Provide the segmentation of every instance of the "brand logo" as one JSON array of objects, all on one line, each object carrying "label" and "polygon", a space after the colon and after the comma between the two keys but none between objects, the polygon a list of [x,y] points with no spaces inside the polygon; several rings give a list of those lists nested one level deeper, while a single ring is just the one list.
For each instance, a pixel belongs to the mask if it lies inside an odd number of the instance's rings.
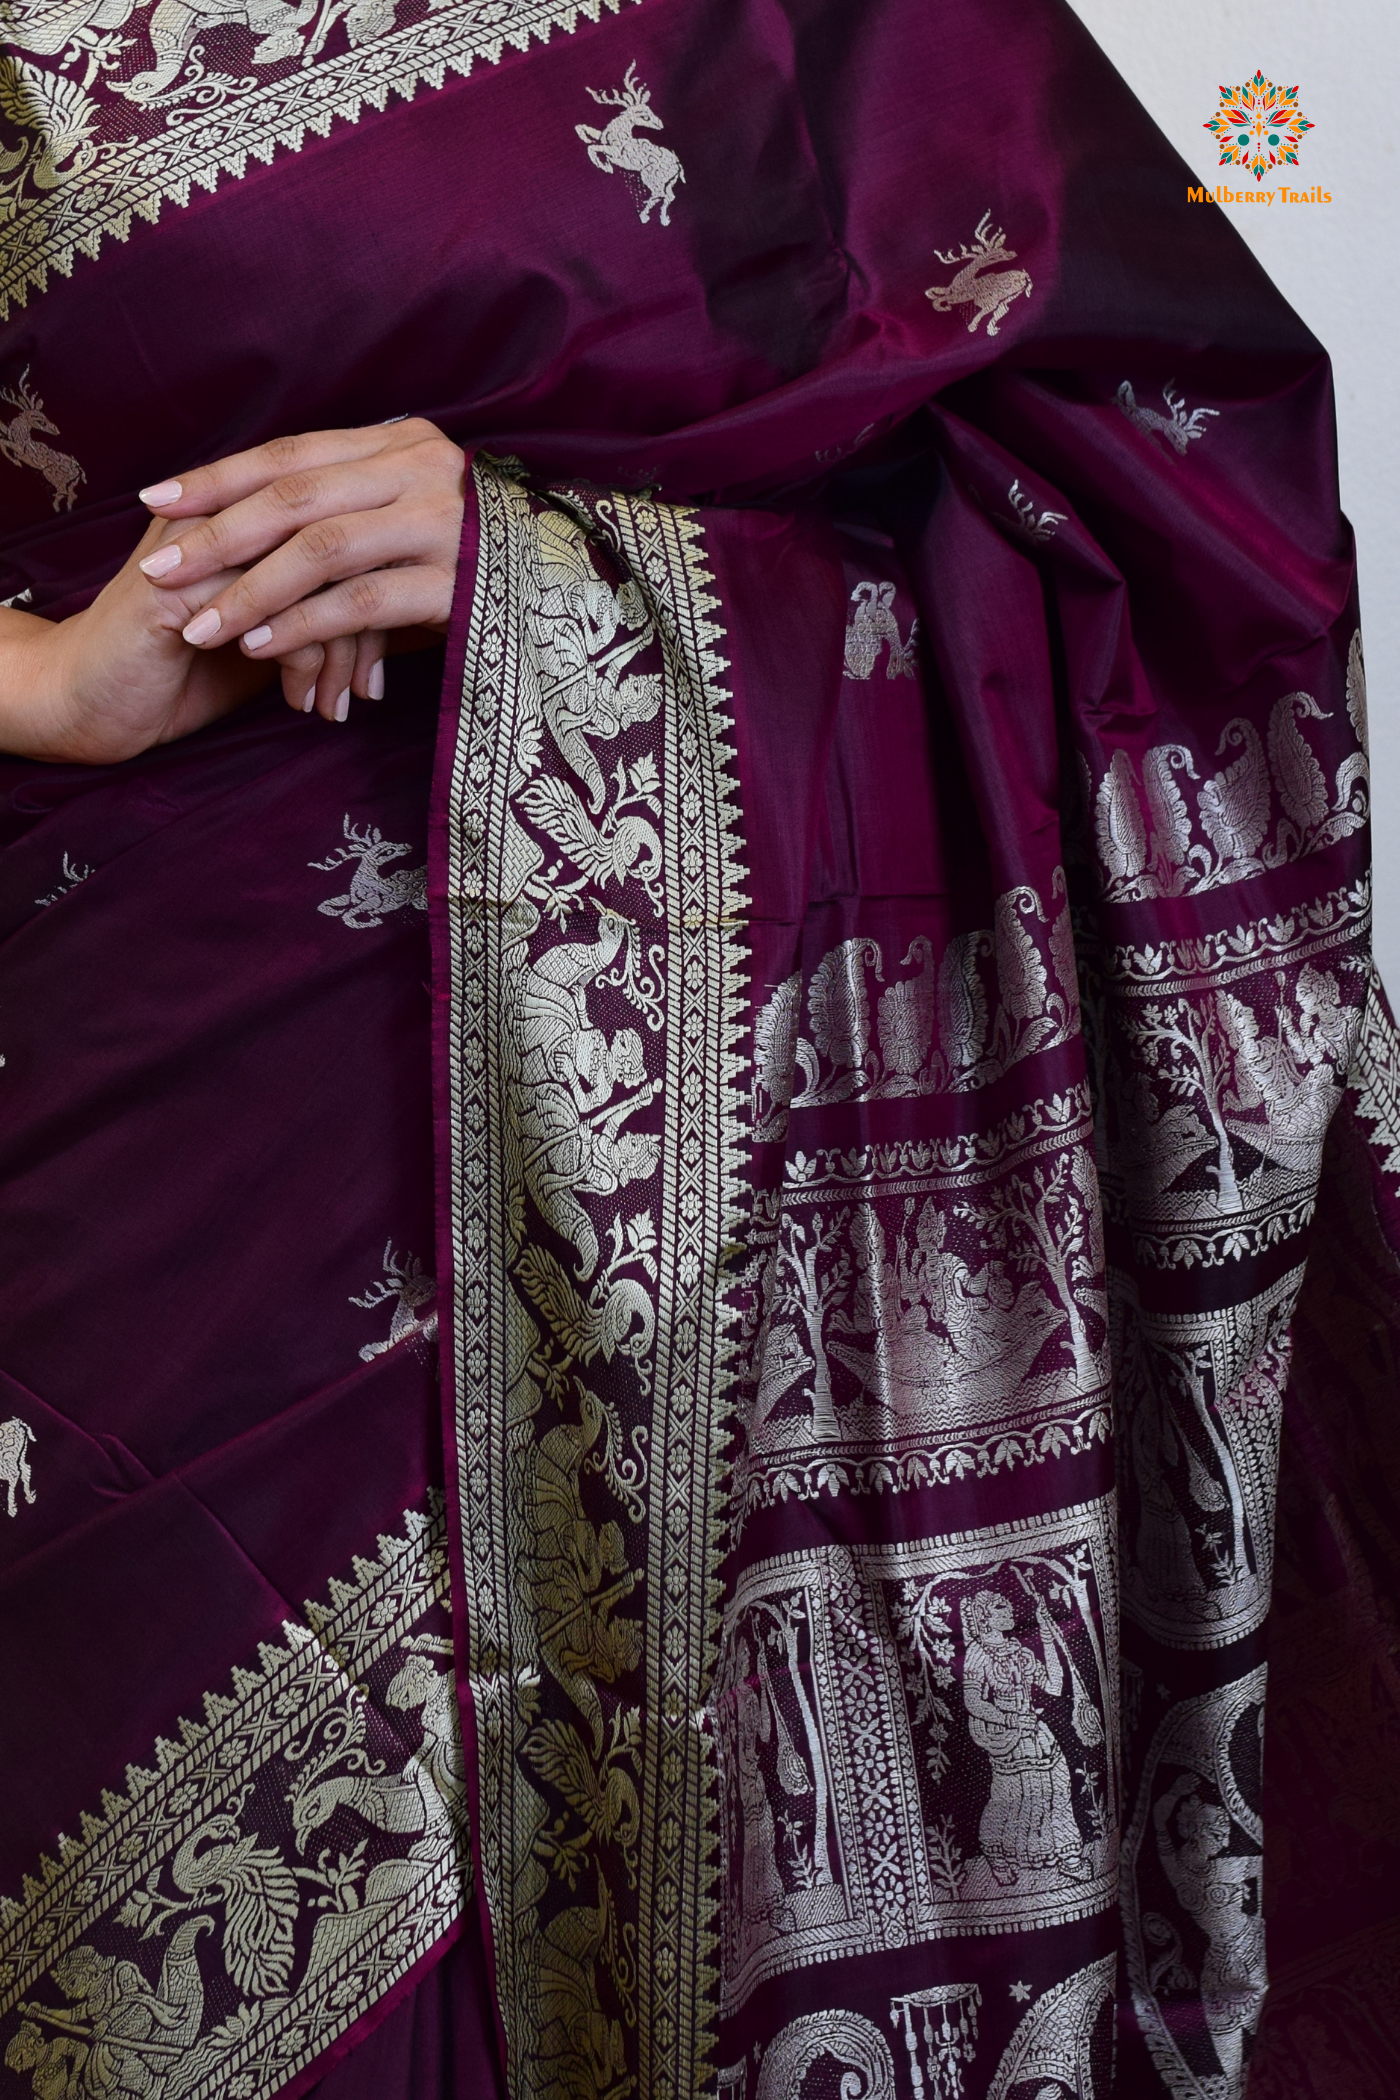
[{"label": "brand logo", "polygon": [[1267,172],[1280,166],[1298,166],[1298,150],[1304,135],[1314,127],[1300,111],[1297,86],[1279,87],[1258,70],[1252,80],[1237,87],[1220,86],[1220,106],[1203,127],[1212,133],[1220,146],[1220,166],[1247,169],[1260,184]]}]

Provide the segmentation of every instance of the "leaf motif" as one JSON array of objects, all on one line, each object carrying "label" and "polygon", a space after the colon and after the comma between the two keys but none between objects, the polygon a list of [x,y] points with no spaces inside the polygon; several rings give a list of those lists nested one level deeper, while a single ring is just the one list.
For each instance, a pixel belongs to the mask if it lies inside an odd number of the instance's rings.
[{"label": "leaf motif", "polygon": [[1050,934],[1050,949],[1057,979],[1065,996],[1071,1021],[1077,1015],[1079,1007],[1079,991],[1077,961],[1072,919],[1070,907],[1067,903],[1052,923]]},{"label": "leaf motif", "polygon": [[839,1065],[854,1067],[865,1064],[869,1041],[870,1009],[864,973],[867,963],[882,978],[882,959],[879,944],[859,936],[843,942],[824,957],[812,975],[808,996],[812,1033],[817,1048]]},{"label": "leaf motif", "polygon": [[1022,920],[1018,906],[1035,894],[1022,889],[1003,894],[996,901],[994,909],[994,931],[997,971],[1002,1004],[1016,1020],[1027,1020],[1037,1017],[1044,1011],[1048,982],[1044,963]]},{"label": "leaf motif", "polygon": [[777,987],[758,1015],[755,1023],[754,1054],[757,1086],[762,1088],[777,1107],[786,1108],[791,1101],[795,1080],[795,1054],[800,1012],[801,972],[795,972]]},{"label": "leaf motif", "polygon": [[1259,736],[1250,723],[1239,719],[1228,726],[1221,739],[1221,752],[1231,744],[1244,746],[1239,757],[1205,784],[1200,797],[1200,813],[1204,829],[1222,860],[1252,859],[1257,853],[1268,824],[1270,804],[1269,774]]},{"label": "leaf motif", "polygon": [[1361,632],[1359,628],[1353,634],[1348,655],[1346,682],[1346,704],[1349,717],[1363,753],[1369,753],[1367,692]]},{"label": "leaf motif", "polygon": [[1189,752],[1181,745],[1165,745],[1149,749],[1143,761],[1143,783],[1151,821],[1154,858],[1169,867],[1178,867],[1186,860],[1191,844],[1191,825],[1185,801],[1173,775],[1175,767],[1196,778]]},{"label": "leaf motif", "polygon": [[983,1054],[988,1026],[987,999],[977,967],[977,956],[985,951],[991,937],[986,931],[957,935],[948,944],[940,965],[938,990],[940,1042],[951,1069],[960,1071],[976,1064]]},{"label": "leaf motif", "polygon": [[1320,718],[1322,711],[1315,700],[1307,693],[1297,692],[1281,697],[1272,708],[1268,734],[1270,758],[1280,800],[1287,815],[1306,833],[1321,824],[1329,813],[1329,798],[1326,780],[1317,758],[1298,727],[1295,716]]},{"label": "leaf motif", "polygon": [[1146,837],[1131,764],[1127,752],[1120,748],[1113,753],[1108,770],[1099,784],[1096,811],[1096,826],[1101,856],[1111,878],[1122,881],[1135,879],[1142,871],[1146,861]]}]

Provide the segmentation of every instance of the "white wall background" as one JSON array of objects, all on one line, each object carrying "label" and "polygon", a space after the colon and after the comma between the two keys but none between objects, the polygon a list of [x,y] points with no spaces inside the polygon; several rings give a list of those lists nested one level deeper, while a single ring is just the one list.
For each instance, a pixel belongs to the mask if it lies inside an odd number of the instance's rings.
[{"label": "white wall background", "polygon": [[1322,184],[1335,201],[1315,207],[1222,206],[1285,296],[1330,352],[1336,373],[1342,501],[1356,531],[1373,759],[1377,959],[1392,996],[1400,995],[1400,150],[1400,0],[1173,0],[1070,0],[1075,10],[1181,155],[1208,186],[1253,187],[1253,179],[1219,167],[1218,148],[1204,126],[1216,109],[1220,84],[1236,85],[1260,70],[1272,81],[1298,86],[1301,109],[1316,128],[1302,140],[1298,168],[1284,175],[1292,188]]}]

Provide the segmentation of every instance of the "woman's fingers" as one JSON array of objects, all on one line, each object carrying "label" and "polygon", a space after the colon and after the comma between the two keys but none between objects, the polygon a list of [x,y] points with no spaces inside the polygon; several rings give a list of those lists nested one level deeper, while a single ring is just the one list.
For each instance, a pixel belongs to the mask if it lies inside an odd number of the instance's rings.
[{"label": "woman's fingers", "polygon": [[[454,571],[422,564],[358,573],[279,611],[243,636],[243,652],[256,660],[279,659],[310,644],[325,643],[370,632],[410,627],[441,631],[451,610]],[[184,632],[195,637],[197,646],[218,647],[220,630],[205,634],[195,619]]]},{"label": "woman's fingers", "polygon": [[383,698],[385,689],[384,666],[387,638],[383,631],[372,631],[359,635],[357,642],[354,671],[351,683],[353,692],[367,699],[377,701]]},{"label": "woman's fingers", "polygon": [[289,706],[298,712],[310,712],[315,706],[317,685],[324,660],[324,650],[317,644],[285,653],[276,659],[281,671],[284,696]]},{"label": "woman's fingers", "polygon": [[414,478],[401,454],[340,463],[287,476],[233,503],[221,513],[183,528],[174,520],[175,532],[141,561],[143,572],[151,581],[169,589],[223,567],[247,567],[308,529],[316,531],[354,514],[370,513],[394,504],[414,487]]},{"label": "woman's fingers", "polygon": [[442,439],[436,427],[416,417],[389,423],[279,437],[257,447],[182,473],[176,477],[141,490],[140,500],[165,519],[178,519],[221,511],[280,479],[342,462],[366,459],[382,452],[407,449],[427,438]]},{"label": "woman's fingers", "polygon": [[348,717],[352,695],[351,687],[357,650],[357,637],[343,635],[330,640],[325,647],[323,665],[316,684],[315,709],[326,721],[345,722]]},{"label": "woman's fingers", "polygon": [[[455,562],[459,532],[456,514],[416,501],[405,500],[380,509],[327,519],[309,527],[242,572],[205,612],[197,632],[187,632],[186,638],[197,645],[259,632],[273,615],[330,585],[393,565],[420,565],[440,569]],[[445,623],[450,607],[450,595],[437,616]],[[356,621],[353,632],[368,623]]]}]

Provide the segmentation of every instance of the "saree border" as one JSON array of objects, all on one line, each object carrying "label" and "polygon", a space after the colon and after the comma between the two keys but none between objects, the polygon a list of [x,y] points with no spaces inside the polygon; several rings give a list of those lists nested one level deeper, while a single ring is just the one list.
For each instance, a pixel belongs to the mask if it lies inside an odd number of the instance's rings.
[{"label": "saree border", "polygon": [[[597,24],[606,12],[619,13],[624,0],[428,0],[435,12],[369,42],[352,43],[331,60],[305,55],[295,70],[262,83],[211,73],[188,89],[202,99],[161,132],[98,140],[92,135],[117,106],[109,93],[99,101],[62,74],[49,74],[25,57],[4,57],[15,78],[7,103],[25,108],[22,126],[38,134],[29,156],[43,183],[21,188],[0,244],[0,322],[46,289],[50,270],[68,277],[80,255],[94,260],[107,241],[127,242],[136,218],[155,224],[167,203],[184,208],[197,188],[213,193],[225,178],[242,179],[250,161],[270,164],[278,149],[297,153],[311,132],[324,140],[337,120],[356,124],[369,108],[384,113],[392,93],[410,102],[423,86],[440,90],[451,73],[467,78],[478,60],[495,67],[508,46],[524,54],[533,40],[546,44],[556,30],[571,35],[582,18]],[[44,153],[77,154],[70,166],[46,174]]]},{"label": "saree border", "polygon": [[[265,1828],[280,1786],[369,1755],[338,1747],[343,1724],[365,1709],[365,1677],[402,1645],[414,1676],[446,1684],[424,1659],[449,1645],[444,1635],[414,1632],[450,1606],[443,1497],[431,1490],[428,1511],[405,1511],[403,1536],[379,1536],[376,1559],[355,1558],[352,1580],[332,1579],[327,1604],[307,1603],[305,1623],[284,1621],[285,1646],[260,1643],[257,1668],[235,1667],[231,1693],[205,1692],[203,1721],[177,1720],[174,1739],[156,1738],[152,1767],[127,1766],[125,1793],[103,1790],[101,1814],[82,1814],[78,1840],[61,1834],[17,1899],[0,1897],[0,2013],[56,2026],[58,2038],[81,2033],[82,2005],[101,2002],[105,2056],[115,2077],[125,2052],[140,2066],[154,2049],[181,2100],[261,2100],[290,2084],[408,1977],[462,1916],[470,1881],[458,1745],[449,1752],[450,1771],[426,1739],[387,1780],[416,1790],[424,1806],[424,1829],[412,1846],[407,1833],[385,1865],[395,1893],[382,1901],[352,1886],[347,1909],[324,1896],[306,1973],[290,1992],[271,1972],[290,1969],[301,1886],[324,1880],[290,1841],[295,1808],[285,1833]],[[138,1976],[135,1964],[79,1943],[95,1928],[113,1923],[150,1940],[181,1911],[193,1912],[168,1940],[159,1985]],[[224,1951],[239,2002],[227,2018],[211,2026],[194,1944],[222,1902]],[[163,1896],[158,1885],[172,1857],[213,1858],[231,1833],[240,1865],[186,1903]],[[73,2001],[81,1963],[82,2003],[59,2010],[26,2003],[24,1994],[47,1976]],[[5,2064],[43,2074],[39,2039],[14,2059],[21,2028],[10,2041]],[[308,1750],[320,1730],[331,1747],[330,1756],[311,1761]],[[238,1825],[250,1800],[257,1837],[243,1837]],[[153,2015],[163,2040],[148,2038]]]},{"label": "saree border", "polygon": [[[576,2044],[546,2031],[571,2027],[544,1961],[562,1962],[602,2048],[626,2054],[615,2090],[685,2100],[705,2087],[717,2016],[719,1810],[715,1750],[702,1711],[718,1648],[726,1492],[722,1468],[738,1370],[725,1271],[739,1231],[748,1089],[738,1045],[748,1006],[735,751],[702,524],[695,510],[617,493],[532,492],[481,456],[473,465],[479,548],[466,625],[461,706],[448,777],[447,902],[450,984],[447,1067],[456,1442],[478,1782],[477,1836],[513,2094],[562,2092]],[[601,1953],[580,1922],[608,1912],[601,1827],[580,1840],[570,1889],[600,1888],[600,1912],[569,1909],[541,1928],[546,1808],[526,1738],[559,1665],[548,1658],[539,1566],[547,1547],[535,1468],[555,1464],[550,1439],[582,1440],[582,1429],[541,1429],[540,1335],[550,1318],[522,1307],[510,1249],[527,1245],[511,1048],[529,997],[512,978],[545,878],[514,801],[537,765],[541,671],[532,656],[546,598],[537,528],[542,515],[569,519],[619,567],[659,642],[661,908],[647,956],[661,1067],[660,1209],[651,1287],[655,1337],[639,1388],[645,1397],[644,1464],[626,1477],[633,1549],[615,1590],[642,1589],[641,1656],[628,1685],[639,1731],[636,1837],[626,1879],[632,2003],[628,2040],[600,2009]],[[540,1951],[552,1932],[571,1935],[569,1953]],[[541,933],[546,960],[565,943]]]}]

